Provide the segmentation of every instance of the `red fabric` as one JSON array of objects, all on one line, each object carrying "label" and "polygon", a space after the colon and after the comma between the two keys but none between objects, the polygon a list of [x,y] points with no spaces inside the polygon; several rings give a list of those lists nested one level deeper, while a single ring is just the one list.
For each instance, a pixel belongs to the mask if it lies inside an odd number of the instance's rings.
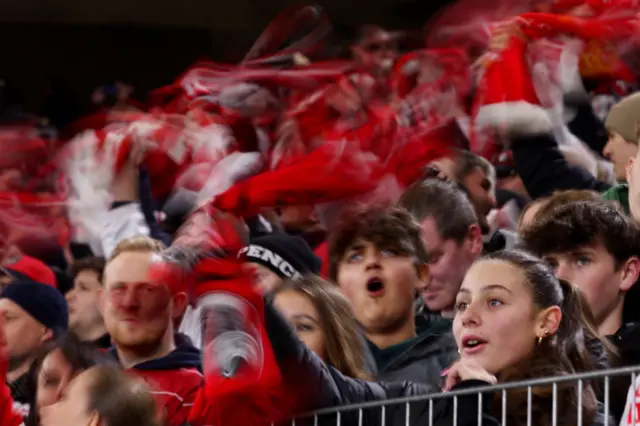
[{"label": "red fabric", "polygon": [[18,244],[24,240],[53,241],[62,246],[68,245],[69,231],[69,224],[63,207],[64,199],[59,195],[47,193],[12,192],[0,192],[0,234],[4,237],[10,239],[13,243]]},{"label": "red fabric", "polygon": [[449,125],[435,129],[422,135],[419,134],[411,136],[403,143],[397,140],[398,148],[389,159],[390,169],[394,171],[398,180],[403,186],[407,187],[424,177],[425,167],[430,163],[440,158],[448,156],[452,153],[453,143],[455,137],[452,128],[456,124],[452,123]]},{"label": "red fabric", "polygon": [[38,130],[31,126],[26,125],[24,126],[7,126],[0,128],[0,146],[2,146],[3,154],[0,158],[0,170],[14,169],[30,172],[35,171],[35,169],[48,161],[51,154],[53,142],[46,141],[38,136]]},{"label": "red fabric", "polygon": [[377,182],[386,172],[376,159],[362,153],[359,149],[348,142],[327,143],[291,166],[255,176],[235,185],[227,191],[219,195],[213,202],[214,207],[241,217],[249,217],[259,213],[260,209],[273,206],[313,204],[340,199],[344,199],[373,190]]},{"label": "red fabric", "polygon": [[585,40],[599,39],[610,40],[620,40],[635,35],[638,29],[638,22],[634,19],[629,19],[629,17],[623,17],[595,19],[572,17],[573,16],[531,12],[520,15],[516,20],[524,32],[529,38],[536,39],[544,37],[551,37],[561,34],[569,34]]},{"label": "red fabric", "polygon": [[24,420],[22,415],[14,409],[14,403],[9,386],[8,386],[4,380],[0,386],[0,423],[4,426],[18,426],[23,424]]},{"label": "red fabric", "polygon": [[[151,268],[152,279],[161,282],[181,281],[179,285],[173,284],[172,291],[188,291],[197,301],[215,293],[233,295],[245,303],[244,329],[257,341],[262,350],[261,365],[246,366],[230,378],[224,377],[219,370],[220,353],[213,353],[209,344],[217,336],[210,326],[205,305],[203,312],[202,332],[204,337],[203,357],[204,387],[197,391],[190,400],[193,404],[188,419],[191,424],[221,426],[230,424],[247,425],[267,425],[286,418],[293,413],[295,402],[283,384],[279,369],[264,324],[264,298],[257,290],[251,275],[247,274],[241,261],[237,260],[237,253],[246,245],[245,230],[240,220],[226,212],[217,209],[210,205],[198,210],[182,228],[167,255],[167,259],[189,259],[181,263],[159,262]],[[171,257],[171,250],[175,250],[175,256]]]},{"label": "red fabric", "polygon": [[633,13],[637,12],[638,6],[637,0],[556,0],[553,4],[553,11],[563,13],[570,12],[570,10],[583,5],[588,5],[596,16],[608,12],[614,11],[618,13],[622,11],[628,11]]},{"label": "red fabric", "polygon": [[56,279],[55,275],[50,268],[38,259],[28,256],[22,256],[11,263],[6,263],[3,265],[7,270],[19,273],[27,277],[32,280],[52,287],[57,288]]},{"label": "red fabric", "polygon": [[6,319],[3,313],[0,317],[0,372],[2,376],[0,379],[0,424],[4,426],[18,426],[24,423],[24,417],[14,409],[14,401],[12,397],[10,388],[6,383],[6,373],[8,369],[8,361],[7,342],[5,330]]},{"label": "red fabric", "polygon": [[165,420],[165,426],[183,426],[188,420],[191,407],[203,385],[203,376],[196,368],[185,368],[166,370],[139,370],[134,368],[127,371],[145,380],[151,388],[161,415]]},{"label": "red fabric", "polygon": [[[203,370],[205,374],[205,387],[193,409],[190,418],[194,423],[221,426],[231,424],[254,426],[267,425],[286,419],[294,413],[296,402],[283,383],[278,366],[264,324],[264,306],[263,297],[257,290],[251,278],[242,268],[242,263],[235,260],[235,255],[229,255],[234,260],[207,259],[200,261],[194,271],[197,280],[202,280],[196,285],[195,292],[197,298],[215,292],[232,294],[246,301],[252,307],[245,318],[247,330],[257,330],[262,348],[262,365],[256,365],[254,370],[246,369],[229,379],[225,378],[216,371],[216,355],[208,351],[205,344],[203,360]],[[205,325],[204,335],[207,342]]]},{"label": "red fabric", "polygon": [[539,101],[531,79],[531,74],[528,65],[525,60],[525,53],[528,45],[520,37],[513,36],[504,50],[493,60],[489,64],[480,83],[480,95],[476,98],[482,102],[482,106],[510,102],[524,101],[537,106]]},{"label": "red fabric", "polygon": [[531,73],[525,60],[526,44],[523,40],[516,36],[512,36],[503,52],[496,53],[489,61],[478,84],[478,89],[473,101],[472,114],[474,118],[470,140],[470,151],[492,161],[498,153],[500,149],[494,138],[495,125],[481,128],[477,123],[479,114],[483,107],[509,102],[527,102],[533,105],[539,105],[540,103],[531,79]]},{"label": "red fabric", "polygon": [[325,279],[329,279],[329,245],[326,241],[317,246],[314,252],[321,260],[321,267],[320,276]]},{"label": "red fabric", "polygon": [[186,130],[188,119],[181,116],[143,114],[136,112],[123,114],[117,117],[122,122],[118,128],[110,129],[104,129],[96,131],[97,142],[96,149],[99,156],[108,153],[114,156],[114,174],[119,172],[128,160],[134,143],[144,144],[145,150],[143,163],[146,167],[152,183],[152,191],[155,198],[160,200],[171,193],[180,172],[186,168],[191,153],[189,135]]},{"label": "red fabric", "polygon": [[635,75],[621,59],[614,43],[595,39],[588,42],[581,53],[579,65],[581,75],[586,78],[602,80],[609,80],[613,81],[620,80],[632,83],[635,79]]}]

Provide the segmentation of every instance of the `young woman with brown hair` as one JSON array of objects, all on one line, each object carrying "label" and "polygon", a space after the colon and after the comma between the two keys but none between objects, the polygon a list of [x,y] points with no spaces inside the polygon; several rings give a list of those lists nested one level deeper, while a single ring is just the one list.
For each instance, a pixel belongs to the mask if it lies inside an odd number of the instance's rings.
[{"label": "young woman with brown hair", "polygon": [[315,275],[306,275],[302,279],[285,281],[274,290],[274,303],[276,308],[292,326],[303,343],[324,361],[335,368],[346,376],[355,378],[366,379],[370,378],[365,367],[365,354],[364,339],[359,335],[357,323],[349,303],[336,286]]},{"label": "young woman with brown hair", "polygon": [[[458,294],[453,328],[461,353],[460,364],[476,366],[495,376],[500,383],[546,377],[559,377],[598,369],[594,359],[586,346],[597,335],[587,303],[579,291],[566,282],[556,279],[551,269],[541,259],[522,251],[504,251],[486,257],[474,264],[467,274]],[[582,411],[583,424],[597,423],[598,402],[592,384],[584,381],[581,391],[576,382],[558,384],[557,390],[558,424],[577,424],[578,410]],[[553,390],[551,385],[532,389],[532,424],[551,425]],[[509,425],[527,425],[527,389],[508,391],[506,411]],[[458,381],[456,364],[448,374],[446,389]]]}]

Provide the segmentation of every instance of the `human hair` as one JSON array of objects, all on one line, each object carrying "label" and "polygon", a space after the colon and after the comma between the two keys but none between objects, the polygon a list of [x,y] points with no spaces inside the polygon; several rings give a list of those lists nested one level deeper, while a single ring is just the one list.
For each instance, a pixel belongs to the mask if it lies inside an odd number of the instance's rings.
[{"label": "human hair", "polygon": [[297,280],[286,280],[273,290],[274,297],[285,291],[295,291],[308,298],[319,313],[320,325],[324,333],[327,363],[349,377],[361,379],[371,379],[365,368],[365,362],[364,341],[358,331],[358,324],[350,304],[336,286],[313,274],[308,274]]},{"label": "human hair", "polygon": [[119,242],[114,249],[108,261],[109,262],[116,258],[119,255],[126,252],[142,252],[159,253],[166,249],[166,245],[160,241],[159,241],[147,236],[136,236],[124,239]]},{"label": "human hair", "polygon": [[114,366],[106,365],[94,366],[88,371],[92,379],[88,388],[88,412],[97,412],[105,426],[133,425],[138,426],[158,426],[156,406],[154,397],[147,385],[142,379],[126,374],[120,369]]},{"label": "human hair", "polygon": [[614,259],[616,269],[633,256],[637,256],[640,252],[640,236],[638,226],[621,209],[615,202],[600,201],[578,201],[558,206],[546,216],[536,221],[521,233],[522,241],[527,249],[540,256],[550,253],[561,253],[600,243]]},{"label": "human hair", "polygon": [[460,182],[470,174],[476,167],[486,174],[489,179],[495,180],[496,176],[495,168],[493,166],[488,160],[467,150],[458,150],[455,159],[456,166],[454,172],[456,181]]},{"label": "human hair", "polygon": [[398,205],[404,208],[420,223],[429,218],[433,218],[439,233],[443,240],[453,240],[460,244],[467,237],[470,226],[479,224],[473,205],[467,196],[456,184],[438,179],[430,179],[423,181],[417,182],[410,186],[402,195]]},{"label": "human hair", "polygon": [[561,206],[578,201],[601,201],[602,199],[601,195],[597,192],[589,190],[564,190],[560,191],[555,191],[550,197],[539,198],[528,204],[522,211],[520,217],[520,222],[527,211],[532,207],[537,205],[540,206],[535,215],[535,221],[541,220],[552,214],[554,210]]},{"label": "human hair", "polygon": [[336,282],[340,263],[344,255],[356,241],[362,240],[372,243],[378,248],[393,249],[400,255],[411,256],[415,258],[416,268],[429,260],[420,235],[420,226],[407,210],[393,206],[358,206],[352,210],[346,210],[342,215],[337,225],[329,235],[329,274],[332,281]]},{"label": "human hair", "polygon": [[29,398],[29,412],[25,421],[25,426],[39,426],[40,422],[38,408],[36,403],[37,397],[37,387],[38,377],[43,363],[46,357],[58,349],[70,365],[73,373],[78,373],[99,364],[116,364],[114,360],[107,354],[99,351],[93,346],[87,343],[82,342],[72,331],[62,335],[54,341],[44,346],[34,359],[27,373],[27,386]]},{"label": "human hair", "polygon": [[[562,316],[557,332],[541,341],[536,347],[531,357],[501,373],[501,381],[517,381],[537,378],[559,376],[596,370],[597,366],[593,356],[589,353],[588,344],[595,338],[605,342],[598,334],[586,301],[580,291],[567,282],[556,278],[553,271],[546,262],[532,254],[518,250],[506,250],[489,254],[482,259],[504,261],[521,271],[530,290],[536,312],[555,306],[561,308]],[[572,381],[557,385],[557,407],[563,407],[558,412],[558,424],[577,424],[578,385]],[[536,424],[545,425],[551,424],[551,414],[553,395],[552,386],[540,386],[532,388],[532,414]],[[510,390],[507,399],[508,424],[523,425],[527,420],[527,389]],[[582,390],[582,411],[585,424],[590,424],[597,412],[597,400],[595,390],[590,382],[584,382]],[[605,343],[605,347],[611,347]]]},{"label": "human hair", "polygon": [[68,274],[74,280],[78,274],[83,271],[88,270],[96,273],[98,277],[98,281],[102,283],[102,279],[106,261],[103,257],[98,257],[92,256],[77,260],[70,266]]}]

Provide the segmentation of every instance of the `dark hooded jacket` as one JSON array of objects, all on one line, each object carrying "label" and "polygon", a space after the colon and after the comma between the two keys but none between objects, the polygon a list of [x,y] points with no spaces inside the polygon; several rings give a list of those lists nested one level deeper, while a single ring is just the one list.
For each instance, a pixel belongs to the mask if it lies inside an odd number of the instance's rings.
[{"label": "dark hooded jacket", "polygon": [[414,382],[439,387],[442,381],[441,372],[452,364],[458,357],[457,348],[451,332],[451,321],[438,317],[425,317],[416,322],[417,337],[382,350],[369,341],[368,346],[376,362],[378,380],[388,382],[405,381],[410,380]]}]

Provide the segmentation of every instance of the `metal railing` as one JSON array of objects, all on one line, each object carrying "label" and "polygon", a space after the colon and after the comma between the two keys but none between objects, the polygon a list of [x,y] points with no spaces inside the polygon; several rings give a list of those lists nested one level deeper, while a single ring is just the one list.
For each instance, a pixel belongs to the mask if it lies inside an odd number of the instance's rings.
[{"label": "metal railing", "polygon": [[[570,426],[559,424],[558,411],[564,408],[558,406],[558,385],[570,382],[577,382],[577,426],[592,426],[583,422],[583,387],[585,382],[594,383],[603,383],[603,401],[599,401],[604,411],[603,426],[640,425],[640,379],[640,366],[621,368],[596,371],[559,377],[542,378],[523,381],[434,393],[348,405],[320,410],[294,419],[287,425],[294,426],[310,425],[319,426],[369,426],[373,424],[377,426],[434,426],[434,404],[441,400],[452,399],[453,410],[451,426],[459,426],[458,401],[463,397],[477,395],[477,421],[472,424],[483,425],[483,414],[492,416],[500,425],[507,426],[507,405],[508,391],[519,389],[526,390],[527,400],[527,425],[537,424],[533,420],[532,406],[533,388],[552,386],[551,426]],[[625,395],[626,403],[622,421],[611,418],[611,378],[629,376],[630,392]],[[501,414],[491,413],[482,413],[481,407],[484,395],[489,394],[495,395],[498,391],[501,395]],[[416,403],[425,409],[420,413],[424,416],[424,410],[428,410],[428,423],[418,422],[417,418],[411,419]],[[388,413],[393,406],[395,415],[392,419]],[[465,425],[470,425],[468,420],[469,416],[465,416]],[[396,410],[400,406],[404,406],[404,409]],[[402,420],[398,414],[404,414]]]}]

